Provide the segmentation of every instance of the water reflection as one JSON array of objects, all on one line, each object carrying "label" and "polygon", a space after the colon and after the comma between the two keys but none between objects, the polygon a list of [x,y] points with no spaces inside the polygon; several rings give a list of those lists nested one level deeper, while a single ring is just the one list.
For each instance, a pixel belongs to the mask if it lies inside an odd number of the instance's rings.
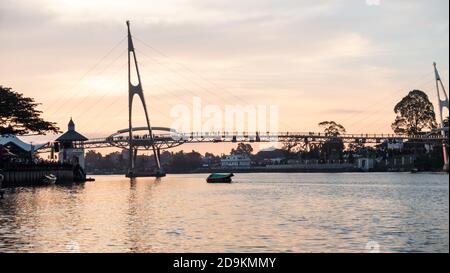
[{"label": "water reflection", "polygon": [[[130,179],[130,190],[128,200],[128,216],[127,225],[128,241],[129,247],[128,251],[133,252],[151,252],[152,250],[151,245],[142,244],[146,242],[145,237],[151,228],[148,223],[147,219],[152,219],[152,214],[151,207],[145,206],[142,211],[140,207],[142,203],[139,202],[138,179],[132,178],[134,179]],[[160,177],[155,179],[147,179],[150,181],[142,181],[145,188],[143,192],[145,199],[152,200],[152,188],[157,187],[161,182]]]},{"label": "water reflection", "polygon": [[83,185],[64,185],[8,190],[6,198],[0,202],[0,252],[197,252],[201,251],[212,252],[363,252],[378,245],[382,252],[448,252],[449,220],[448,175],[427,174],[239,174],[232,185],[206,184],[203,175],[174,175],[161,179],[145,178],[128,180],[120,176],[98,176],[96,182]]}]

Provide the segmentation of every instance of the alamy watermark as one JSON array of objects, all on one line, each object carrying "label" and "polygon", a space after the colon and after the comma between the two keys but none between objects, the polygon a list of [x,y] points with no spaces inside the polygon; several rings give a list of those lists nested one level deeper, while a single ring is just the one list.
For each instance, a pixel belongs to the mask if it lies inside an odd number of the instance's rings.
[{"label": "alamy watermark", "polygon": [[380,6],[381,4],[381,0],[365,0],[367,5],[372,6]]},{"label": "alamy watermark", "polygon": [[80,248],[79,244],[75,241],[71,241],[67,243],[65,247],[66,247],[67,252],[72,253],[80,253]]},{"label": "alamy watermark", "polygon": [[365,248],[367,253],[380,253],[380,244],[376,241],[370,241],[366,244]]},{"label": "alamy watermark", "polygon": [[[171,137],[188,138],[194,133],[202,135],[215,136],[222,138],[242,137],[253,138],[259,136],[263,136],[271,142],[277,142],[278,138],[279,124],[279,109],[278,105],[240,105],[242,104],[220,106],[213,104],[203,104],[201,97],[193,97],[191,105],[178,104],[170,109],[170,117],[175,119],[170,128],[178,132]],[[271,137],[267,138],[268,134]]]}]

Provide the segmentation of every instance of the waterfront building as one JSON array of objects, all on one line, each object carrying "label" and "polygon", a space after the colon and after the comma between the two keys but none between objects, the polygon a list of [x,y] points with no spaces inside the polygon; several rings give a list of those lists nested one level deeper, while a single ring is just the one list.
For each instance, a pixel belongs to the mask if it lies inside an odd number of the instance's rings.
[{"label": "waterfront building", "polygon": [[396,140],[392,141],[388,141],[387,146],[388,150],[400,150],[404,149],[404,144],[402,140]]},{"label": "waterfront building", "polygon": [[31,143],[27,143],[18,138],[16,135],[1,135],[0,138],[0,146],[2,146],[6,148],[11,153],[19,157],[20,158],[30,158],[31,153],[32,154],[46,145],[47,144],[38,144],[34,145]]},{"label": "waterfront building", "polygon": [[377,149],[381,150],[382,151],[390,150],[391,151],[400,151],[404,149],[405,147],[403,140],[387,140],[382,143],[378,145],[377,144]]},{"label": "waterfront building", "polygon": [[362,157],[357,159],[357,165],[358,169],[362,170],[363,171],[370,171],[374,169],[375,167],[375,162],[376,160],[372,158]]},{"label": "waterfront building", "polygon": [[221,166],[224,167],[250,167],[251,165],[251,160],[248,156],[242,155],[230,155],[223,159],[221,159]]},{"label": "waterfront building", "polygon": [[56,139],[56,144],[58,155],[58,159],[60,163],[69,163],[75,166],[79,165],[82,169],[86,169],[85,168],[84,147],[83,142],[88,140],[87,138],[79,133],[75,129],[75,125],[71,117],[68,126],[68,131]]},{"label": "waterfront building", "polygon": [[274,158],[270,159],[271,164],[274,165],[279,165],[286,161],[286,159],[282,158]]}]

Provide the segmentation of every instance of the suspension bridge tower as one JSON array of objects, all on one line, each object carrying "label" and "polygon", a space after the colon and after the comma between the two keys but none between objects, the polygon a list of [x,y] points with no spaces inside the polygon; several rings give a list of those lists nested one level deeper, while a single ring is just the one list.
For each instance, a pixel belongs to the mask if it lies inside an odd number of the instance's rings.
[{"label": "suspension bridge tower", "polygon": [[[129,96],[128,100],[129,108],[129,137],[128,141],[129,145],[129,166],[128,170],[127,177],[150,176],[161,177],[166,176],[161,166],[159,152],[156,147],[154,141],[154,137],[151,126],[148,112],[143,91],[135,50],[131,33],[130,28],[130,22],[126,20],[128,35],[128,76]],[[136,94],[141,101],[144,111],[150,140],[156,165],[156,169],[154,173],[144,175],[140,175],[135,172],[135,162],[138,150],[138,148],[133,144],[134,140],[133,133],[132,112],[133,108],[133,99]],[[132,64],[135,70],[137,81],[136,85],[132,83]]]},{"label": "suspension bridge tower", "polygon": [[[439,107],[439,112],[441,132],[445,139],[446,135],[446,130],[448,133],[448,125],[445,129],[444,126],[444,109],[450,110],[449,109],[449,100],[443,83],[440,76],[439,71],[438,71],[436,62],[434,62],[434,68],[436,80],[436,84],[437,92]],[[447,149],[447,144],[448,138],[447,141],[443,139],[443,145],[442,143],[443,148],[444,164],[444,171],[449,171],[449,157]]]}]

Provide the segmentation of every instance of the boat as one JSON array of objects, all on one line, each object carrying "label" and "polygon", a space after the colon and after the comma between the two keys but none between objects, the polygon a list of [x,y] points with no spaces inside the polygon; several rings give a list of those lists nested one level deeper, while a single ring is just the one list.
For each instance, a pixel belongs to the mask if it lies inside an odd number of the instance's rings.
[{"label": "boat", "polygon": [[44,184],[51,185],[56,183],[57,179],[57,177],[56,176],[52,174],[47,174],[49,175],[44,175],[44,176],[42,180]]},{"label": "boat", "polygon": [[230,183],[232,182],[232,178],[234,175],[233,173],[223,174],[218,173],[214,173],[210,175],[209,175],[207,179],[207,182],[210,183]]}]

